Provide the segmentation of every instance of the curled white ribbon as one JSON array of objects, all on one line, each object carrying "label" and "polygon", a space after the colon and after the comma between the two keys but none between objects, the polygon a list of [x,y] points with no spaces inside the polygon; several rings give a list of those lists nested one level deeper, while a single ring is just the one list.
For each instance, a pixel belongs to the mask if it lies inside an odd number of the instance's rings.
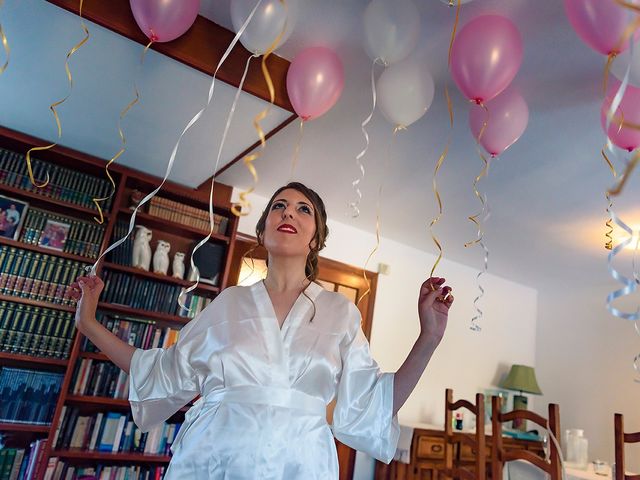
[{"label": "curled white ribbon", "polygon": [[352,217],[355,218],[360,215],[360,211],[359,206],[362,199],[362,193],[359,187],[359,185],[365,176],[365,167],[361,160],[368,150],[370,142],[369,136],[366,127],[372,119],[375,110],[377,99],[377,95],[375,83],[375,65],[383,61],[379,57],[372,61],[371,72],[372,107],[369,114],[361,124],[361,128],[365,141],[365,146],[361,152],[359,152],[355,159],[357,166],[360,171],[360,176],[352,182],[352,186],[354,189],[357,196],[357,199],[349,204],[349,205],[352,210]]},{"label": "curled white ribbon", "polygon": [[[252,11],[236,34],[229,46],[218,63],[213,75],[208,95],[207,103],[188,123],[184,128],[172,150],[163,180],[157,188],[143,198],[133,211],[131,217],[127,234],[106,249],[99,257],[90,269],[90,274],[95,276],[98,263],[105,255],[125,242],[135,227],[135,221],[138,210],[154,196],[158,193],[167,180],[173,166],[180,143],[185,133],[198,121],[210,104],[212,99],[215,84],[216,76],[221,66],[227,58],[239,40],[260,4],[263,0],[258,0]],[[213,178],[212,181],[212,188],[210,196],[210,209],[209,207],[211,231],[213,230],[214,221],[212,200],[213,198]]]},{"label": "curled white ribbon", "polygon": [[194,248],[190,258],[190,264],[193,271],[196,272],[196,282],[183,291],[178,300],[180,306],[186,310],[190,309],[184,305],[182,298],[192,291],[197,288],[200,278],[199,272],[193,260],[195,252],[210,239],[213,232],[214,223],[213,216],[213,196],[215,181],[215,172],[217,172],[222,152],[233,117],[247,74],[251,59],[259,56],[255,54],[248,57],[242,77],[227,118],[221,141],[218,150],[214,170],[212,175],[209,202],[210,224],[210,231]]}]

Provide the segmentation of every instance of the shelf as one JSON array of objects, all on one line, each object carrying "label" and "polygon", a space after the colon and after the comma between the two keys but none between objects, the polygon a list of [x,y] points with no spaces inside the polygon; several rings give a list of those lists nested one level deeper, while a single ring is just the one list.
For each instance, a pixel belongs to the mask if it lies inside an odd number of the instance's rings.
[{"label": "shelf", "polygon": [[[0,189],[4,192],[13,194],[17,196],[26,197],[35,200],[35,203],[46,207],[47,204],[66,208],[88,215],[99,217],[99,212],[95,209],[85,207],[60,200],[55,199],[30,191],[11,186],[3,185]],[[103,211],[103,215],[106,223],[108,220],[109,214]]]},{"label": "shelf", "polygon": [[68,364],[68,360],[42,357],[37,357],[21,354],[16,354],[4,352],[0,352],[0,364],[10,364],[12,365],[28,363],[36,365],[45,365],[61,367],[66,367]]},{"label": "shelf", "polygon": [[[187,323],[192,319],[175,315],[172,315],[160,312],[155,312],[139,309],[135,309],[127,306],[100,302],[98,305],[98,309],[107,310],[116,312],[132,316],[156,320],[172,322],[183,324]],[[1,296],[0,300],[2,300]]]},{"label": "shelf", "polygon": [[0,431],[26,432],[41,433],[48,433],[50,429],[50,425],[37,425],[21,423],[14,423],[0,422]]},{"label": "shelf", "polygon": [[116,461],[137,462],[160,463],[168,463],[171,457],[163,455],[156,455],[136,453],[113,453],[82,450],[53,450],[50,454],[51,457],[55,457],[68,459],[91,460]]},{"label": "shelf", "polygon": [[104,354],[99,352],[80,352],[79,355],[80,358],[92,358],[90,359],[105,361],[110,359]]},{"label": "shelf", "polygon": [[90,258],[72,254],[31,244],[29,244],[14,240],[0,237],[0,245],[6,245],[22,249],[64,258],[84,263],[93,264],[96,260]]},{"label": "shelf", "polygon": [[[170,283],[187,287],[191,286],[194,282],[171,277],[168,275],[158,274],[138,268],[107,262],[108,263],[104,263],[103,268],[107,268],[112,270],[124,272],[168,283]],[[205,291],[215,293],[219,293],[219,287],[200,282],[195,290],[198,291]]]},{"label": "shelf", "polygon": [[[153,228],[169,228],[172,233],[179,233],[191,236],[202,237],[206,236],[209,232],[193,227],[185,225],[138,211],[135,218]],[[230,241],[230,237],[216,233],[211,235],[211,240],[214,240],[228,244]],[[131,215],[132,211],[123,207],[118,213],[125,215]]]},{"label": "shelf", "polygon": [[[74,404],[89,405],[94,405],[110,407],[114,407],[120,409],[130,409],[130,404],[128,399],[117,399],[108,397],[84,395],[72,395],[70,394],[66,396],[66,402]],[[191,406],[190,404],[182,407],[177,412],[186,412]],[[105,355],[105,360],[108,360]]]},{"label": "shelf", "polygon": [[75,313],[76,309],[74,306],[69,306],[65,305],[55,304],[47,302],[38,301],[16,296],[0,295],[0,301],[4,300],[6,301],[28,305],[65,311],[68,312]]}]

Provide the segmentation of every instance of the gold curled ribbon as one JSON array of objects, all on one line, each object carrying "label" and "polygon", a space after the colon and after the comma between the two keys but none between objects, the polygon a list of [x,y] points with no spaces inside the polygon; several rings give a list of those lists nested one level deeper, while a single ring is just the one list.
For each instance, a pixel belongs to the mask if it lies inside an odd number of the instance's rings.
[{"label": "gold curled ribbon", "polygon": [[[10,50],[7,38],[2,27],[2,25],[0,22],[0,41],[5,51],[6,56],[6,60],[4,64],[0,68],[0,76],[8,68],[10,56]],[[2,7],[5,0],[0,0],[0,10]]]},{"label": "gold curled ribbon", "polygon": [[299,155],[302,141],[304,132],[304,121],[301,117],[300,119],[298,137],[295,145],[294,152],[292,159],[292,164],[290,177],[290,181],[292,181],[299,159]]},{"label": "gold curled ribbon", "polygon": [[[605,244],[605,249],[610,250],[613,248],[613,238],[612,236],[614,228],[610,214],[608,219],[605,223],[607,230],[605,234],[606,239]],[[601,153],[609,168],[614,178],[618,177],[614,166],[608,157],[604,149],[602,149]],[[606,210],[607,214],[609,214],[612,207],[613,207],[613,203],[610,196],[608,191],[605,192],[605,197],[608,203]]]},{"label": "gold curled ribbon", "polygon": [[438,256],[431,269],[429,277],[433,277],[436,268],[440,262],[443,256],[443,249],[441,244],[436,236],[433,232],[433,228],[440,220],[443,214],[443,204],[437,186],[437,175],[448,153],[452,136],[453,126],[453,109],[448,90],[448,86],[445,83],[445,96],[449,113],[450,125],[450,131],[446,145],[436,164],[432,180],[432,187],[438,206],[438,213],[436,217],[432,219],[429,225],[429,229],[431,237],[439,252]]},{"label": "gold curled ribbon", "polygon": [[459,21],[459,16],[461,5],[461,0],[449,0],[449,7],[453,7],[455,2],[456,7],[455,18],[450,41],[448,53],[448,63],[450,66],[451,62],[452,49]]},{"label": "gold curled ribbon", "polygon": [[380,203],[383,191],[384,181],[390,162],[391,153],[393,146],[394,146],[398,131],[407,129],[407,127],[403,125],[397,125],[393,131],[392,141],[389,146],[378,191],[378,195],[376,207],[376,243],[366,260],[362,272],[364,280],[367,286],[367,288],[363,294],[357,300],[356,305],[359,305],[362,300],[371,292],[371,285],[366,275],[366,270],[369,262],[380,247]]},{"label": "gold curled ribbon", "polygon": [[640,150],[636,150],[633,156],[630,161],[626,163],[625,169],[621,176],[617,184],[612,188],[607,191],[608,196],[616,196],[620,194],[624,188],[630,176],[640,160]]},{"label": "gold curled ribbon", "polygon": [[[100,203],[108,200],[115,194],[116,188],[115,182],[109,171],[109,166],[125,153],[126,149],[126,139],[122,127],[122,121],[131,108],[139,102],[140,96],[136,80],[134,80],[134,99],[130,101],[120,113],[119,118],[117,123],[118,131],[122,146],[118,152],[109,160],[105,166],[105,172],[112,185],[112,191],[107,197],[95,197],[92,199],[98,210],[100,217],[101,218],[93,217],[96,222],[100,224],[104,223],[104,218],[102,209]],[[146,46],[141,55],[140,62],[138,68],[138,74],[143,65],[145,57],[147,52],[154,41],[150,41]]]},{"label": "gold curled ribbon", "polygon": [[[89,40],[90,36],[88,29],[84,22],[82,16],[83,0],[80,0],[79,9],[79,15],[81,19],[81,26],[86,36],[67,53],[65,63],[65,69],[69,85],[69,92],[64,98],[51,104],[49,108],[53,114],[57,127],[57,134],[58,140],[62,137],[62,132],[61,123],[56,108],[65,102],[71,95],[73,88],[73,80],[69,65],[69,60],[71,56]],[[43,151],[48,150],[56,146],[57,141],[49,145],[40,147],[34,147],[28,150],[26,154],[26,160],[29,177],[32,184],[37,188],[44,188],[49,182],[49,175],[46,171],[46,179],[44,183],[38,184],[35,180],[31,163],[31,154],[35,151]]]},{"label": "gold curled ribbon", "polygon": [[260,123],[268,114],[275,100],[275,91],[270,73],[267,66],[267,59],[278,46],[286,30],[288,21],[287,16],[287,5],[285,0],[279,0],[285,10],[285,21],[282,29],[276,38],[264,54],[262,59],[261,66],[262,73],[268,88],[270,99],[269,105],[261,112],[254,117],[253,124],[258,134],[260,141],[260,145],[255,152],[244,157],[243,162],[251,175],[253,179],[253,184],[250,188],[239,193],[239,201],[232,206],[231,210],[234,215],[239,216],[247,216],[251,211],[251,204],[247,197],[254,192],[258,182],[258,176],[253,162],[261,156],[266,144],[265,133],[261,127]]}]

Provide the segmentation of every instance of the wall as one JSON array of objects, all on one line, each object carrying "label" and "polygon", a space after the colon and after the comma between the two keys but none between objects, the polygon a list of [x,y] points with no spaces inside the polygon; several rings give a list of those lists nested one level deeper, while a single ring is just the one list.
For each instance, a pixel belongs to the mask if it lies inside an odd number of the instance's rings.
[{"label": "wall", "polygon": [[[547,379],[541,386],[545,395],[538,403],[539,407],[549,402],[560,403],[561,430],[569,428],[583,428],[589,441],[589,459],[601,459],[611,463],[614,459],[613,416],[616,412],[625,414],[626,431],[640,431],[640,411],[638,404],[639,384],[634,382],[634,378],[639,378],[632,366],[633,359],[640,351],[640,338],[635,333],[631,322],[613,316],[605,309],[605,295],[617,287],[609,285],[602,285],[589,289],[579,287],[539,292],[539,316],[537,330],[537,369],[539,377]],[[640,472],[640,444],[627,449],[627,469],[636,472]],[[634,304],[616,305],[633,312],[637,307],[637,297]]]},{"label": "wall", "polygon": [[[455,396],[470,398],[477,392],[495,385],[507,371],[512,363],[535,365],[535,351],[537,294],[535,290],[492,275],[485,275],[482,280],[486,293],[480,304],[485,316],[482,322],[482,332],[476,333],[469,329],[470,321],[474,314],[473,299],[478,295],[475,269],[443,259],[435,274],[445,276],[454,289],[455,304],[451,311],[449,324],[446,335],[413,393],[401,410],[400,417],[402,421],[442,424],[444,416],[444,389],[453,387]],[[436,256],[382,237],[380,247],[368,268],[375,271],[379,262],[390,265],[390,275],[379,275],[371,341],[372,352],[384,371],[395,371],[404,361],[418,334],[417,298],[420,285],[427,278]],[[330,235],[321,256],[348,264],[362,267],[375,245],[375,235],[355,229],[347,225],[329,220]],[[239,232],[255,235],[255,224],[267,200],[254,195],[251,199],[254,213],[240,219]],[[357,478],[369,478],[364,469],[359,468]],[[540,387],[545,390],[547,379],[539,375]],[[425,233],[425,247],[430,248],[429,241]]]}]

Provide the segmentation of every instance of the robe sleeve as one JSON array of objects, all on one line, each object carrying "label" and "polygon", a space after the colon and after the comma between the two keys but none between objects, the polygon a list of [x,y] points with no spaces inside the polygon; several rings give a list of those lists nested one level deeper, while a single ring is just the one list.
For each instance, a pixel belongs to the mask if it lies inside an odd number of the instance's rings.
[{"label": "robe sleeve", "polygon": [[342,371],[338,386],[337,401],[333,414],[333,434],[339,441],[357,450],[364,452],[377,459],[388,464],[393,458],[395,453],[400,431],[397,416],[393,416],[393,393],[394,373],[381,373],[379,366],[371,356],[368,342],[360,326],[361,320],[360,314],[355,305],[349,304],[349,330],[341,344]]},{"label": "robe sleeve", "polygon": [[129,379],[129,398],[134,422],[143,432],[147,432],[156,425],[164,421],[199,394],[204,377],[195,370],[190,359],[200,347],[203,330],[206,330],[207,319],[216,314],[217,304],[221,295],[181,329],[177,343],[168,348],[136,349],[131,360]]}]

